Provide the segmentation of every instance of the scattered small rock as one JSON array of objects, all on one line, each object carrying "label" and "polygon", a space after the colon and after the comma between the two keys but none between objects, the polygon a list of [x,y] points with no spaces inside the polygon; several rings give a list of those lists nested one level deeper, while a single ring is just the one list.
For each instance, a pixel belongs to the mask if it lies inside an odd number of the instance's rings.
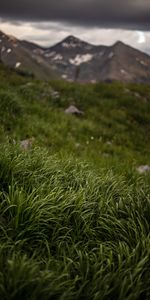
[{"label": "scattered small rock", "polygon": [[148,165],[142,165],[138,167],[137,170],[138,173],[142,174],[146,172],[150,172],[150,166]]},{"label": "scattered small rock", "polygon": [[32,138],[20,141],[20,145],[23,150],[29,150],[32,146],[34,142],[35,139],[32,137]]},{"label": "scattered small rock", "polygon": [[141,98],[141,95],[139,93],[135,92],[134,95],[136,98]]},{"label": "scattered small rock", "polygon": [[108,157],[111,156],[107,153],[103,153],[103,157]]},{"label": "scattered small rock", "polygon": [[111,141],[107,141],[106,144],[108,145],[112,145],[112,142]]},{"label": "scattered small rock", "polygon": [[77,149],[80,148],[81,144],[80,146],[80,143],[76,143],[75,146]]},{"label": "scattered small rock", "polygon": [[125,88],[124,91],[125,93],[130,94],[130,90],[127,88]]},{"label": "scattered small rock", "polygon": [[31,82],[27,82],[24,86],[28,87],[33,86],[33,83]]},{"label": "scattered small rock", "polygon": [[60,98],[60,96],[59,92],[52,89],[51,90],[51,94],[52,98],[56,99]]},{"label": "scattered small rock", "polygon": [[79,110],[78,108],[73,105],[69,106],[65,111],[66,115],[67,114],[82,115],[84,115],[84,112]]}]

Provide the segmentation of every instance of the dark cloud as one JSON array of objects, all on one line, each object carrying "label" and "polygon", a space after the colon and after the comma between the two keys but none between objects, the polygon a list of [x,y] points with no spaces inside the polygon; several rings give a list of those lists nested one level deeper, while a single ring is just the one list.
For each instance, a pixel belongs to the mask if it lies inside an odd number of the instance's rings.
[{"label": "dark cloud", "polygon": [[150,30],[150,0],[12,0],[1,0],[0,9],[0,13],[1,17],[5,18],[9,18],[13,20],[44,21],[63,21],[78,25],[91,26],[97,26],[105,28],[126,28],[140,30]]}]

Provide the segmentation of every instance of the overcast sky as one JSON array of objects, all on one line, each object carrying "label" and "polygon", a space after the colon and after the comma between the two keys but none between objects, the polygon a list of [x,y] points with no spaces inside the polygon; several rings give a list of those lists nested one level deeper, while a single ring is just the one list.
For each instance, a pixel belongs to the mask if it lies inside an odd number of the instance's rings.
[{"label": "overcast sky", "polygon": [[149,53],[150,55],[150,0],[12,0],[0,0],[0,29],[6,33],[15,35],[16,37],[29,40],[45,46],[51,45],[71,34],[94,44],[104,44],[109,45],[121,39],[122,41]]}]

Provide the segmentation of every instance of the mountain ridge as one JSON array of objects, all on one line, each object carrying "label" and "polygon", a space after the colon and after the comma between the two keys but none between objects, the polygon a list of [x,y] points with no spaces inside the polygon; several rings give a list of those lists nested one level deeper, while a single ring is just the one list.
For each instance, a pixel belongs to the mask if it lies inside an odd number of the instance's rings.
[{"label": "mountain ridge", "polygon": [[109,46],[101,45],[94,45],[84,41],[72,35],[67,36],[66,38],[52,46],[48,47],[43,47],[28,41],[16,39],[14,36],[7,35],[0,31],[0,59],[3,64],[16,68],[18,70],[22,70],[31,72],[39,79],[61,78],[70,81],[88,82],[92,83],[102,81],[108,82],[112,81],[150,83],[150,56],[147,54],[120,41],[116,41],[113,45]]}]

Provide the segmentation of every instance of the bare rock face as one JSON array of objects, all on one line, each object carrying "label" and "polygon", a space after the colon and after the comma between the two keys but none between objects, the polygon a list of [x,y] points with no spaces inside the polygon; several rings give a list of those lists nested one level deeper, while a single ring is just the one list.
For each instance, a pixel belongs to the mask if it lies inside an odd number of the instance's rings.
[{"label": "bare rock face", "polygon": [[137,171],[139,174],[143,174],[147,172],[150,172],[150,166],[148,165],[142,165],[137,168]]},{"label": "bare rock face", "polygon": [[68,107],[65,111],[66,114],[78,115],[82,116],[80,115],[84,115],[84,112],[79,110],[78,108],[73,105],[72,105]]}]

